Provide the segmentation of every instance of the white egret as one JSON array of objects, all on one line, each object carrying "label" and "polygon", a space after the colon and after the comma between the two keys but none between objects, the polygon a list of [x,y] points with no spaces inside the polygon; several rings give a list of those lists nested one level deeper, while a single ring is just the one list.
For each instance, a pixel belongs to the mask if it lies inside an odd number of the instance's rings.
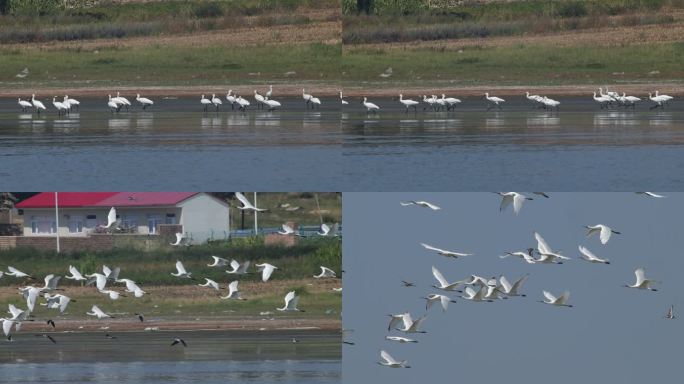
[{"label": "white egret", "polygon": [[175,234],[176,240],[174,243],[168,243],[173,246],[178,246],[182,245],[182,243],[185,237],[183,233],[177,233]]},{"label": "white egret", "polygon": [[472,287],[466,287],[464,291],[464,295],[461,296],[461,298],[472,301],[477,302],[490,302],[494,301],[484,296],[488,293],[489,289],[494,287],[483,286],[476,292]]},{"label": "white egret", "polygon": [[23,100],[20,98],[18,98],[18,102],[19,106],[23,109],[21,110],[24,111],[28,108],[32,108],[34,106],[30,102]]},{"label": "white egret", "polygon": [[220,290],[219,284],[215,281],[208,278],[205,278],[205,281],[207,281],[203,284],[198,284],[198,286],[205,287],[210,287],[218,291]]},{"label": "white egret", "polygon": [[173,346],[179,344],[179,343],[183,345],[184,349],[185,348],[187,347],[187,343],[182,339],[178,338],[174,338],[170,346]]},{"label": "white egret", "polygon": [[318,279],[321,278],[334,278],[336,277],[336,273],[332,270],[326,267],[320,265],[321,271],[322,272],[318,275],[313,275],[313,277]]},{"label": "white egret", "polygon": [[512,252],[505,252],[505,255],[498,256],[503,259],[510,256],[514,256],[520,258],[530,264],[534,264],[535,262],[533,255],[534,248],[528,248],[525,253],[520,251]]},{"label": "white egret", "polygon": [[665,198],[666,196],[654,193],[655,192],[634,192],[637,194],[643,195],[648,197],[657,198]]},{"label": "white egret", "polygon": [[128,107],[132,105],[131,104],[129,100],[127,98],[120,96],[120,92],[118,90],[116,99],[118,102],[119,103],[125,106],[125,107],[128,112]]},{"label": "white egret", "polygon": [[404,99],[402,94],[399,95],[399,101],[405,106],[405,110],[407,114],[409,110],[410,107],[414,108],[414,111],[417,111],[417,106],[420,102],[410,99]]},{"label": "white egret", "polygon": [[114,317],[104,312],[98,307],[94,304],[91,309],[92,312],[87,312],[86,314],[91,316],[95,316],[99,319],[108,318],[114,318]]},{"label": "white egret", "polygon": [[489,93],[485,93],[485,97],[488,102],[490,103],[490,107],[488,107],[488,109],[491,108],[491,105],[497,106],[501,109],[501,105],[506,101],[504,99],[494,96],[489,97]]},{"label": "white egret", "polygon": [[407,361],[406,360],[400,361],[396,360],[384,350],[380,351],[381,360],[378,364],[392,368],[410,368]]},{"label": "white egret", "polygon": [[148,106],[152,106],[154,103],[153,101],[148,98],[142,97],[139,95],[141,94],[137,94],[136,97],[136,101],[138,101],[142,106],[143,110],[145,110]]},{"label": "white egret", "polygon": [[643,268],[639,268],[635,270],[636,282],[632,285],[624,285],[624,287],[634,288],[638,289],[654,291],[657,291],[657,289],[651,287],[652,284],[656,282],[656,281],[645,278],[645,272]]},{"label": "white egret", "polygon": [[69,267],[69,271],[71,274],[71,276],[65,276],[66,280],[67,279],[78,281],[83,281],[87,280],[75,267],[70,265]]},{"label": "white egret", "polygon": [[39,115],[41,110],[46,110],[46,108],[42,102],[36,99],[35,98],[35,94],[32,94],[32,97],[31,102],[33,106]]},{"label": "white egret", "polygon": [[339,97],[342,105],[348,105],[348,102],[343,98],[342,91],[339,91]]},{"label": "white egret", "polygon": [[502,197],[500,207],[500,211],[504,210],[513,202],[513,209],[516,216],[520,211],[525,200],[534,200],[526,196],[517,192],[497,192],[498,195]]},{"label": "white egret", "polygon": [[445,250],[423,243],[419,244],[428,250],[434,251],[438,254],[446,257],[450,257],[455,258],[469,256],[474,255],[470,253],[463,253]]},{"label": "white egret", "polygon": [[522,277],[518,279],[515,283],[511,285],[509,281],[503,275],[499,277],[500,287],[500,292],[508,296],[517,296],[526,297],[526,294],[520,294],[519,291],[523,284],[525,283],[529,276],[529,274],[527,274]]},{"label": "white egret", "polygon": [[210,105],[212,105],[212,101],[209,99],[205,98],[205,96],[203,93],[200,101],[203,106],[204,113],[205,111],[206,113],[209,106]]},{"label": "white egret", "polygon": [[226,100],[231,104],[231,109],[234,109],[234,106],[236,102],[236,97],[232,95],[232,90],[233,89],[229,90],[226,96]]},{"label": "white egret", "polygon": [[290,226],[286,224],[282,224],[282,231],[278,231],[277,233],[282,235],[286,235],[297,234],[297,232]]},{"label": "white egret", "polygon": [[284,299],[285,303],[284,307],[280,308],[275,308],[279,311],[294,311],[305,312],[302,310],[297,308],[299,298],[300,297],[295,294],[295,291],[291,291],[286,294],[286,295]]},{"label": "white egret", "polygon": [[17,269],[11,266],[8,266],[8,272],[4,273],[8,276],[13,276],[17,278],[21,278],[25,277],[30,279],[34,279],[33,276],[32,276]]},{"label": "white egret", "polygon": [[231,274],[245,274],[249,273],[247,271],[251,262],[248,260],[241,264],[237,261],[235,260],[231,260],[230,265],[232,269],[233,270],[227,270],[226,273]]},{"label": "white egret", "polygon": [[609,260],[607,259],[602,259],[596,256],[584,246],[578,246],[579,250],[581,254],[582,259],[592,263],[595,263],[610,264]]},{"label": "white egret", "polygon": [[255,207],[243,194],[239,192],[235,192],[235,195],[238,200],[242,203],[242,206],[237,209],[244,210],[250,210],[258,212],[263,212],[268,210]]},{"label": "white egret", "polygon": [[267,282],[270,278],[275,269],[279,269],[278,268],[270,264],[266,263],[261,263],[263,264],[256,264],[254,265],[258,268],[256,269],[262,273],[262,280],[263,282]]},{"label": "white egret", "polygon": [[430,203],[426,201],[420,201],[410,200],[412,201],[408,201],[400,202],[401,207],[402,206],[409,206],[414,205],[431,209],[432,210],[438,210],[442,209],[438,206],[434,204]]},{"label": "white egret", "polygon": [[228,291],[229,291],[227,295],[223,297],[219,297],[222,299],[230,299],[243,300],[247,300],[243,298],[242,298],[238,289],[238,281],[236,280],[231,282],[228,285]]},{"label": "white egret", "polygon": [[385,339],[387,340],[394,341],[402,343],[418,343],[418,341],[417,340],[399,336],[386,336]]},{"label": "white egret", "polygon": [[362,103],[367,110],[368,113],[373,112],[377,113],[377,110],[378,112],[380,108],[375,104],[367,101],[367,97],[364,97],[364,99]]},{"label": "white egret", "polygon": [[429,310],[432,305],[436,302],[439,301],[442,307],[443,311],[446,311],[450,302],[452,303],[456,303],[456,301],[455,300],[451,300],[448,296],[439,294],[430,294],[422,299],[426,299],[426,310]]},{"label": "white egret", "polygon": [[675,306],[671,305],[668,311],[665,316],[666,319],[674,319],[677,317],[674,314],[674,307]]},{"label": "white egret", "polygon": [[58,115],[61,115],[63,111],[66,115],[67,112],[68,114],[69,108],[66,104],[62,102],[56,101],[56,97],[53,97],[53,98],[52,102],[54,107],[58,110]]},{"label": "white egret", "polygon": [[225,266],[229,264],[229,261],[226,259],[215,256],[211,256],[213,259],[214,260],[212,264],[207,264],[208,267],[221,267]]},{"label": "white egret", "polygon": [[569,291],[565,291],[560,297],[556,297],[549,292],[544,290],[542,295],[546,296],[544,300],[539,302],[556,306],[574,307],[565,303],[568,301],[570,295]]},{"label": "white egret", "polygon": [[540,255],[539,259],[535,259],[535,262],[544,263],[550,263],[563,264],[562,260],[570,260],[570,258],[561,255],[553,251],[543,237],[539,233],[535,232],[534,235],[537,242],[537,248]]},{"label": "white egret", "polygon": [[177,273],[171,273],[172,276],[191,279],[196,280],[191,276],[192,274],[191,272],[187,272],[181,261],[177,261],[176,265]]},{"label": "white egret", "polygon": [[464,285],[466,281],[464,280],[458,281],[451,283],[448,282],[437,268],[433,266],[432,271],[434,277],[438,281],[439,285],[433,285],[432,287],[442,290],[447,291],[457,291],[457,289],[460,285]]},{"label": "white egret", "polygon": [[601,224],[589,226],[584,226],[588,231],[587,236],[594,235],[592,234],[599,233],[600,240],[602,244],[606,244],[609,240],[612,234],[621,234],[620,232],[612,230],[611,228],[605,225]]},{"label": "white egret", "polygon": [[317,234],[321,236],[326,236],[330,234],[331,229],[327,224],[323,223],[320,226],[320,228],[318,232],[317,230]]}]

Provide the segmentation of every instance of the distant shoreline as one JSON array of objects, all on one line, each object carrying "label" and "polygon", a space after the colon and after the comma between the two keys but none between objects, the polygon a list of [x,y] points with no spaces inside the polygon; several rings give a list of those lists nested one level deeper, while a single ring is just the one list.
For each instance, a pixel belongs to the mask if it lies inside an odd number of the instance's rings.
[{"label": "distant shoreline", "polygon": [[[601,87],[605,90],[606,84],[558,85],[525,85],[489,86],[485,85],[469,86],[441,85],[437,82],[431,81],[429,85],[417,85],[413,83],[402,86],[395,83],[390,84],[376,83],[364,83],[360,86],[345,86],[337,84],[317,84],[313,83],[291,84],[274,84],[274,98],[301,96],[303,88],[309,93],[319,97],[336,97],[341,89],[345,98],[372,97],[398,97],[399,93],[413,97],[417,95],[445,94],[455,97],[464,97],[481,96],[488,92],[493,95],[511,96],[524,94],[528,91],[534,93],[557,96],[590,96]],[[249,99],[253,98],[254,90],[266,92],[268,85],[214,86],[156,86],[132,87],[128,86],[96,87],[48,87],[17,89],[0,89],[0,98],[26,98],[35,93],[41,99],[49,98],[56,95],[68,95],[72,97],[101,97],[106,100],[107,95],[119,91],[125,96],[134,97],[138,93],[147,97],[199,97],[203,94],[207,97],[214,93],[224,99],[228,89]],[[658,91],[674,96],[684,96],[684,83],[672,82],[652,82],[654,83],[608,84],[608,89],[640,96],[647,96],[648,92]]]},{"label": "distant shoreline", "polygon": [[[271,320],[264,320],[260,318],[238,319],[223,319],[217,318],[203,319],[199,315],[197,320],[193,319],[160,319],[156,318],[142,322],[129,318],[124,319],[82,320],[63,320],[55,319],[56,326],[54,329],[43,321],[23,322],[20,333],[51,332],[76,332],[80,333],[109,332],[146,332],[169,331],[226,331],[252,333],[266,332],[273,333],[300,331],[341,332],[341,319],[316,318],[312,319],[296,318],[283,318]],[[270,319],[270,316],[264,316],[263,319]]]}]

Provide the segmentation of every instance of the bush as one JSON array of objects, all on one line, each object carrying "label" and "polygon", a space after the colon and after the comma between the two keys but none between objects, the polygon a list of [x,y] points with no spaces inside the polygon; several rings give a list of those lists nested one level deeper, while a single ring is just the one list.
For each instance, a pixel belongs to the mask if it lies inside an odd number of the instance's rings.
[{"label": "bush", "polygon": [[64,2],[52,0],[7,0],[8,2],[7,8],[9,9],[10,13],[20,15],[45,15],[52,14],[61,9]]},{"label": "bush", "polygon": [[584,2],[582,1],[567,1],[562,3],[556,11],[556,16],[563,18],[583,17],[587,15],[588,11]]},{"label": "bush", "polygon": [[219,4],[214,2],[205,2],[195,6],[194,11],[194,15],[199,18],[214,18],[219,17],[223,15],[223,10]]}]

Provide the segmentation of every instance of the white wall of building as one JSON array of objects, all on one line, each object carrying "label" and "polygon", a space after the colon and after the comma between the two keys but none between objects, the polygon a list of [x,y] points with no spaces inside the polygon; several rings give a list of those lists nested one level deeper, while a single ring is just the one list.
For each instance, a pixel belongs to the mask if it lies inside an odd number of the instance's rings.
[{"label": "white wall of building", "polygon": [[229,230],[229,221],[230,209],[227,204],[205,193],[200,193],[182,202],[178,205],[182,210],[180,220],[187,239],[191,239],[193,243],[201,243],[213,238],[216,239],[222,239],[227,238]]}]

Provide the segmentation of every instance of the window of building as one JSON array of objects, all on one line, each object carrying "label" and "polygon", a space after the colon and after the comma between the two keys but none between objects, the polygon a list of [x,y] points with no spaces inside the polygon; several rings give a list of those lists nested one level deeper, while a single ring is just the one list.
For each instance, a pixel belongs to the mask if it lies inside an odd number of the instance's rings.
[{"label": "window of building", "polygon": [[176,224],[176,214],[174,213],[167,213],[166,215],[165,224],[169,224],[173,225]]},{"label": "window of building", "polygon": [[136,214],[126,214],[122,216],[121,222],[123,226],[123,227],[128,228],[137,227],[138,225],[138,215]]},{"label": "window of building", "polygon": [[31,216],[31,225],[33,234],[52,234],[56,233],[56,226],[55,222],[54,217],[48,216]]},{"label": "window of building", "polygon": [[148,233],[151,234],[156,234],[157,232],[157,227],[159,224],[163,224],[163,219],[161,214],[148,214],[147,216],[148,228]]},{"label": "window of building", "polygon": [[97,226],[97,216],[95,215],[87,215],[86,218],[85,224],[86,228],[96,228]]},{"label": "window of building", "polygon": [[79,215],[71,215],[68,219],[68,223],[69,233],[81,233],[83,232],[84,224],[84,217]]}]

